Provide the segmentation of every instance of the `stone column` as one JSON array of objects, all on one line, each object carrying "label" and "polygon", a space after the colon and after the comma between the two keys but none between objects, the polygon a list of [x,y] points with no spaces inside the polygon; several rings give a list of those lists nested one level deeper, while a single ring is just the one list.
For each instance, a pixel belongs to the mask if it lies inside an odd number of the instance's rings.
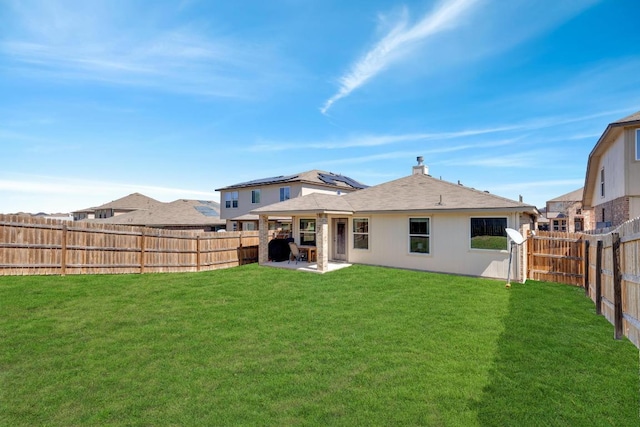
[{"label": "stone column", "polygon": [[328,271],[329,255],[329,222],[326,214],[317,214],[316,219],[316,235],[317,257],[317,267],[318,271],[323,272]]},{"label": "stone column", "polygon": [[268,252],[269,234],[268,219],[268,215],[259,215],[259,259],[258,259],[260,266],[268,262]]}]

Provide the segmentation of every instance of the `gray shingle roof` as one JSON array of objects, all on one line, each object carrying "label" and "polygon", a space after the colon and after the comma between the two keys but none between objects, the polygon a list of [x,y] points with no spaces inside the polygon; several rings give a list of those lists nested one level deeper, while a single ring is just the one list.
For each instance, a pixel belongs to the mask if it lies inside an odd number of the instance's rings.
[{"label": "gray shingle roof", "polygon": [[162,203],[159,201],[139,193],[132,193],[132,194],[93,208],[94,210],[103,209],[120,209],[124,210],[131,209],[149,209]]},{"label": "gray shingle roof", "polygon": [[332,188],[350,190],[366,188],[367,186],[353,179],[340,174],[318,170],[312,170],[291,175],[271,177],[258,179],[240,183],[225,187],[216,189],[216,191],[224,191],[234,189],[256,187],[273,184],[282,184],[299,182],[325,186]]},{"label": "gray shingle roof", "polygon": [[513,210],[537,213],[536,208],[531,205],[511,200],[482,191],[436,179],[427,175],[417,174],[412,175],[341,196],[326,195],[314,193],[254,210],[253,213],[272,213],[283,214],[297,212],[345,212],[372,213],[422,211],[476,210]]},{"label": "gray shingle roof", "polygon": [[625,124],[640,121],[640,111],[628,116],[615,121],[611,124]]},{"label": "gray shingle roof", "polygon": [[262,207],[251,212],[257,214],[267,212],[272,213],[279,212],[283,215],[287,215],[287,213],[292,212],[320,213],[323,212],[353,212],[353,207],[347,202],[346,195],[341,196],[317,193],[312,193],[301,197],[298,197],[274,204]]},{"label": "gray shingle roof", "polygon": [[212,201],[207,201],[184,199],[181,199],[168,203],[157,202],[159,203],[149,209],[138,210],[104,219],[87,220],[87,221],[113,224],[151,226],[189,226],[212,225],[224,225],[226,221],[220,219],[220,214],[219,203]]},{"label": "gray shingle roof", "polygon": [[381,212],[474,209],[511,209],[518,208],[535,209],[535,207],[488,193],[421,174],[415,174],[366,189],[344,196],[357,212]]},{"label": "gray shingle roof", "polygon": [[549,200],[549,202],[554,202],[567,201],[569,202],[582,201],[584,187],[582,187],[578,189],[563,195],[557,197],[553,199]]}]

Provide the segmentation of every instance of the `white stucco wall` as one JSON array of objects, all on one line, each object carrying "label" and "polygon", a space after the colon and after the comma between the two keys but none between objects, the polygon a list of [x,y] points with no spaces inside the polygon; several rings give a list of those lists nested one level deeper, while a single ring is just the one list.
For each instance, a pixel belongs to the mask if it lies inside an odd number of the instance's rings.
[{"label": "white stucco wall", "polygon": [[[353,249],[352,218],[349,224],[349,240],[348,258],[350,262],[467,275],[506,279],[507,275],[509,254],[508,250],[499,251],[470,249],[470,217],[507,217],[507,227],[519,229],[517,214],[507,213],[500,214],[470,213],[426,215],[415,214],[379,215],[369,216],[369,250]],[[409,254],[409,234],[408,230],[410,217],[430,217],[430,254]],[[514,251],[511,277],[515,280],[520,261],[518,254]]]},{"label": "white stucco wall", "polygon": [[[615,199],[624,196],[625,192],[625,182],[624,178],[625,170],[625,152],[624,133],[622,133],[602,156],[596,171],[596,181],[593,190],[592,199],[593,207]],[[601,197],[600,174],[603,167],[605,171],[605,196]]]}]

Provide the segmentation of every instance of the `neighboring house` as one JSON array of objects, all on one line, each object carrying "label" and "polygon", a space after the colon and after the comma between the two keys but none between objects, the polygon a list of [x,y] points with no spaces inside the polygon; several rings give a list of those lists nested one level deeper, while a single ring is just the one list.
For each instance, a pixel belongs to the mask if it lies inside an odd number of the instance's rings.
[{"label": "neighboring house", "polygon": [[591,152],[588,161],[583,202],[584,207],[593,209],[593,218],[588,229],[614,227],[632,218],[640,217],[640,111],[634,114],[609,124]]},{"label": "neighboring house", "polygon": [[585,224],[589,224],[591,219],[591,210],[583,209],[582,203],[584,187],[550,200],[546,202],[546,216],[549,222],[549,231],[574,232],[581,232],[585,230]]},{"label": "neighboring house", "polygon": [[72,212],[75,221],[87,219],[104,219],[116,216],[138,210],[145,209],[147,210],[162,203],[159,201],[139,193],[134,193],[129,195],[97,207],[89,208]]},{"label": "neighboring house", "polygon": [[72,214],[68,213],[48,213],[40,212],[36,214],[33,214],[32,216],[40,218],[50,219],[64,221],[73,221],[73,217]]},{"label": "neighboring house", "polygon": [[[314,193],[341,195],[368,187],[367,186],[343,175],[317,170],[309,171],[287,176],[281,176],[259,179],[241,183],[217,189],[221,194],[221,218],[227,220],[227,230],[231,231],[242,230],[256,230],[258,226],[258,216],[250,212],[256,208]],[[285,217],[279,218],[274,217],[269,224],[271,230],[278,228],[287,228],[290,224],[290,218]]]},{"label": "neighboring house", "polygon": [[139,226],[177,230],[190,230],[217,231],[225,228],[225,221],[220,219],[220,213],[219,204],[214,201],[180,199],[169,203],[158,202],[148,209],[141,209],[104,219],[94,219],[89,221],[93,222],[124,225]]},{"label": "neighboring house", "polygon": [[[513,228],[526,235],[527,231],[535,229],[537,209],[533,206],[430,177],[419,157],[418,166],[414,166],[412,175],[338,197],[333,195],[315,193],[252,210],[260,219],[260,264],[268,262],[268,232],[262,226],[273,216],[291,216],[293,220],[293,237],[296,243],[316,247],[318,271],[327,271],[329,261],[338,261],[496,278],[507,278],[509,250],[506,228]],[[523,278],[526,270],[525,257],[514,255],[512,278]]]}]

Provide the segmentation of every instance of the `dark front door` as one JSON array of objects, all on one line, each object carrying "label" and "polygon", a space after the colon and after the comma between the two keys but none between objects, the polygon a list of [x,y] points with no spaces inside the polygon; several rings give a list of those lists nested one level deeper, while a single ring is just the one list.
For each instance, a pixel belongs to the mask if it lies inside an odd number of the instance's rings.
[{"label": "dark front door", "polygon": [[337,260],[346,261],[347,258],[346,253],[347,229],[347,220],[344,218],[333,219],[334,223],[333,231],[334,233],[334,242],[333,259]]}]

